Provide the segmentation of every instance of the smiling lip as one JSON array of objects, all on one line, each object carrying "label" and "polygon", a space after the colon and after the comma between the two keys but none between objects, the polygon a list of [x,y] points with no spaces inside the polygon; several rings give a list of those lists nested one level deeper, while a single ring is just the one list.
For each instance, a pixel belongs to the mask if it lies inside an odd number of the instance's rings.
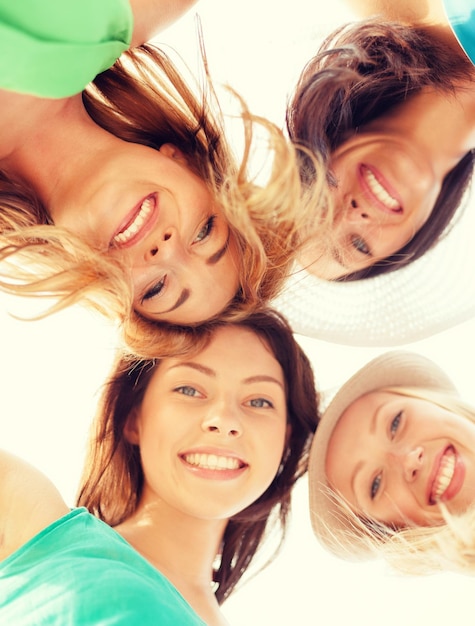
[{"label": "smiling lip", "polygon": [[155,193],[147,196],[140,201],[125,218],[111,239],[111,245],[117,248],[126,248],[132,246],[145,236],[151,229],[154,225],[158,217],[158,207],[157,194]]},{"label": "smiling lip", "polygon": [[432,505],[439,501],[447,501],[453,498],[461,489],[465,475],[465,465],[453,446],[449,445],[436,459],[429,483],[428,502]]},{"label": "smiling lip", "polygon": [[396,192],[391,187],[388,182],[379,171],[364,164],[360,164],[358,171],[358,175],[359,181],[364,193],[373,205],[377,206],[377,208],[386,213],[393,215],[403,215],[403,208]]},{"label": "smiling lip", "polygon": [[181,453],[179,457],[187,469],[191,471],[197,476],[210,479],[225,480],[233,479],[241,475],[247,469],[248,465],[245,461],[230,451],[222,449],[206,448],[200,448]]}]

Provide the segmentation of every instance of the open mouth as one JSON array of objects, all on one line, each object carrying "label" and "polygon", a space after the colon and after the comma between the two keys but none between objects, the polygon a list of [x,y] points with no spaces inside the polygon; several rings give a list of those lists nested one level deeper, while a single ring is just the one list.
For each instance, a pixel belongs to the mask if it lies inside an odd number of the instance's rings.
[{"label": "open mouth", "polygon": [[201,469],[206,469],[215,471],[218,470],[237,470],[243,468],[247,464],[235,457],[220,456],[215,454],[195,453],[189,453],[191,454],[186,454],[182,457],[188,464]]},{"label": "open mouth", "polygon": [[120,231],[115,234],[110,243],[117,247],[122,247],[126,246],[140,237],[146,225],[148,224],[157,204],[157,199],[156,194],[151,194],[144,199],[133,211],[131,217],[121,229]]},{"label": "open mouth", "polygon": [[444,495],[447,491],[454,477],[456,462],[456,454],[453,447],[449,446],[444,453],[441,459],[437,473],[433,481],[429,499],[430,504],[434,504],[443,498]]},{"label": "open mouth", "polygon": [[360,171],[362,179],[369,191],[383,208],[392,213],[402,213],[402,208],[399,200],[389,193],[389,192],[382,182],[369,167],[365,165],[360,165]]}]

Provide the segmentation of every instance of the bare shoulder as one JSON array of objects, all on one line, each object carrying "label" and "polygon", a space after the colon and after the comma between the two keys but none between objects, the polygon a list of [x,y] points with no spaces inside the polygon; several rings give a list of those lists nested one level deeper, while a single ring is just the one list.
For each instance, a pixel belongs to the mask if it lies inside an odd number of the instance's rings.
[{"label": "bare shoulder", "polygon": [[51,481],[40,471],[18,457],[4,451],[0,451],[0,560],[7,557],[47,526],[67,513],[69,509],[58,491]]},{"label": "bare shoulder", "polygon": [[155,35],[169,26],[187,12],[198,0],[129,0],[134,18],[134,26],[131,47],[137,46],[153,38]]}]

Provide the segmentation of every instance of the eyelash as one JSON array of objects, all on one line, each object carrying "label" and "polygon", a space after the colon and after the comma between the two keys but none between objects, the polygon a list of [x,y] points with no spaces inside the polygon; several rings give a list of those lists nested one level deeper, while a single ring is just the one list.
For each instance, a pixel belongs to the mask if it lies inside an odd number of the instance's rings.
[{"label": "eyelash", "polygon": [[[209,237],[214,230],[217,216],[214,214],[209,217],[205,224],[199,232],[194,241],[194,243],[200,243]],[[199,239],[200,234],[205,231],[203,238]]]},{"label": "eyelash", "polygon": [[359,252],[367,256],[371,256],[371,252],[367,244],[364,239],[356,235],[352,235],[350,238],[350,242],[353,248]]},{"label": "eyelash", "polygon": [[[403,413],[401,409],[391,421],[389,430],[391,439],[395,439],[394,438],[398,431]],[[372,501],[375,498],[378,492],[381,482],[381,474],[378,474],[371,483],[370,490],[370,497]]]},{"label": "eyelash", "polygon": [[377,475],[371,484],[370,493],[370,497],[372,501],[376,496],[380,486],[381,482],[381,474]]},{"label": "eyelash", "polygon": [[[274,408],[274,407],[273,403],[266,399],[262,398],[255,398],[249,401],[249,405],[253,408]],[[251,403],[256,402],[256,401],[261,402],[261,406],[256,406]],[[266,406],[264,407],[263,405],[265,402]]]},{"label": "eyelash", "polygon": [[[193,243],[201,243],[211,235],[215,227],[216,215],[211,215],[206,222],[202,228],[199,232]],[[142,298],[142,302],[149,300],[159,295],[162,291],[165,285],[165,278],[163,278],[156,283],[149,289],[145,293]],[[204,230],[204,235],[200,240],[198,238]]]},{"label": "eyelash", "polygon": [[403,412],[401,409],[393,419],[390,425],[390,429],[391,439],[393,439],[396,434],[400,424]]},{"label": "eyelash", "polygon": [[155,297],[161,293],[165,285],[165,277],[153,285],[150,289],[146,291],[142,298],[142,302],[149,300]]},{"label": "eyelash", "polygon": [[[180,394],[190,397],[198,397],[201,395],[198,391],[198,390],[193,387],[189,385],[184,385],[178,387],[173,390],[174,391]],[[192,394],[187,392],[192,391]]]}]

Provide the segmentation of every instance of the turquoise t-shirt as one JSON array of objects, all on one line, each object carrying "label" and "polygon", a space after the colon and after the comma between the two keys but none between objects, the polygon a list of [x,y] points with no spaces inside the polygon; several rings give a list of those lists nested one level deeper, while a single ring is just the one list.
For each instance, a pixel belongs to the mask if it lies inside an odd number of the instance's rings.
[{"label": "turquoise t-shirt", "polygon": [[110,527],[90,514],[85,508],[77,508],[47,527],[0,564],[0,624],[22,626],[206,626],[172,584]]},{"label": "turquoise t-shirt", "polygon": [[0,0],[0,88],[39,96],[57,98],[70,96],[80,92],[98,74],[112,65],[122,52],[129,47],[133,26],[132,11],[128,0]]},{"label": "turquoise t-shirt", "polygon": [[474,0],[444,0],[444,6],[448,20],[455,35],[463,49],[474,65],[475,63],[475,11]]}]

